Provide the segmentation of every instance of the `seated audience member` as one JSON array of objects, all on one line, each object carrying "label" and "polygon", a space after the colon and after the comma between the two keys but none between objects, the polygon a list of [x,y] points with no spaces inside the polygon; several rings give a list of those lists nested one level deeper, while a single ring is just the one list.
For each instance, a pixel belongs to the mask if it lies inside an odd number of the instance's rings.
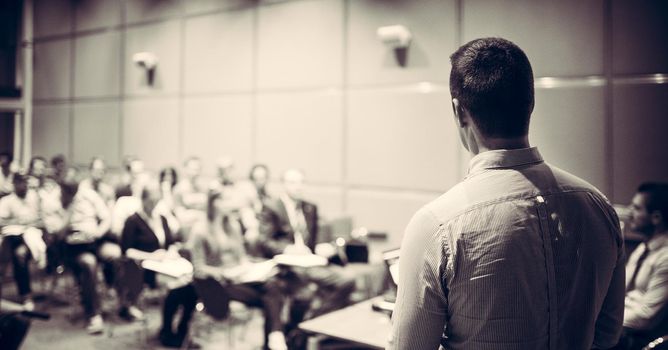
[{"label": "seated audience member", "polygon": [[234,181],[234,162],[231,157],[225,156],[217,160],[216,165],[217,179],[211,184],[210,188],[215,188],[222,193],[222,196],[229,219],[238,221],[242,226],[242,232],[246,241],[253,242],[259,238],[259,225],[257,216],[254,210],[254,204],[256,196],[249,183],[238,182]]},{"label": "seated audience member", "polygon": [[[111,185],[107,184],[104,180],[106,172],[106,165],[102,158],[97,157],[93,157],[89,165],[89,176],[79,183],[79,190],[93,191],[100,197],[113,214],[115,200],[115,191]],[[98,257],[103,264],[103,271],[106,284],[110,287],[113,286],[115,278],[115,262],[122,256],[118,236],[110,230],[97,241],[99,246],[97,251]],[[112,224],[113,222],[113,215],[112,216]]]},{"label": "seated audience member", "polygon": [[67,176],[69,169],[65,156],[61,154],[59,154],[52,157],[51,162],[51,177],[55,182],[60,183],[64,182]]},{"label": "seated audience member", "polygon": [[[141,209],[126,219],[121,238],[121,247],[126,257],[139,262],[146,260],[161,260],[179,257],[178,251],[181,245],[176,242],[175,233],[170,226],[168,219],[157,210],[161,195],[158,185],[150,183],[141,191]],[[160,340],[164,345],[171,346],[175,344],[175,334],[171,328],[173,318],[180,305],[184,309],[180,328],[186,330],[196,303],[196,294],[193,298],[194,291],[184,287],[170,290],[163,307],[163,324],[160,334]],[[121,300],[127,310],[128,314],[135,318],[143,318],[143,313],[133,305],[136,300]],[[144,282],[154,289],[157,285],[155,273],[145,270],[144,277]]]},{"label": "seated audience member", "polygon": [[12,168],[13,161],[13,157],[10,153],[2,152],[0,155],[0,198],[1,198],[13,192],[12,181],[13,173],[15,172]]},{"label": "seated audience member", "polygon": [[[28,332],[30,325],[30,321],[19,313],[26,310],[25,306],[2,300],[1,296],[2,288],[0,289],[0,348],[10,350],[19,349],[21,344]],[[13,258],[13,254],[11,244],[0,235],[0,287],[3,285],[6,266],[10,263]]]},{"label": "seated audience member", "polygon": [[229,212],[224,200],[222,191],[212,190],[208,197],[207,221],[196,224],[192,231],[191,238],[188,243],[191,253],[196,277],[200,278],[213,277],[224,285],[227,293],[231,300],[239,301],[247,305],[262,308],[265,319],[265,345],[271,350],[287,349],[284,336],[282,332],[281,311],[283,305],[281,292],[278,281],[273,279],[244,283],[240,281],[242,275],[250,268],[239,223],[228,216]]},{"label": "seated audience member", "polygon": [[252,166],[249,174],[249,178],[253,186],[252,208],[253,208],[257,216],[261,213],[265,203],[271,199],[271,196],[268,191],[267,186],[269,179],[269,168],[264,164],[256,164]]},{"label": "seated audience member", "polygon": [[186,235],[194,223],[204,218],[206,207],[206,186],[201,177],[201,170],[202,168],[201,161],[198,157],[190,156],[184,162],[184,168],[183,170],[184,178],[179,181],[173,189],[174,207],[175,212],[185,231]]},{"label": "seated audience member", "polygon": [[170,209],[173,211],[175,207],[174,198],[174,189],[178,181],[178,175],[176,169],[172,167],[167,167],[162,169],[159,174],[159,179],[160,187],[162,195],[162,199]]},{"label": "seated audience member", "polygon": [[[310,254],[314,252],[317,241],[318,227],[318,214],[316,205],[304,200],[302,196],[302,191],[304,176],[299,170],[292,169],[286,171],[283,175],[282,180],[285,192],[279,198],[269,201],[264,207],[260,222],[260,238],[256,244],[256,248],[263,256],[270,258],[278,254]],[[310,284],[317,286],[318,292],[322,297],[322,306],[317,310],[312,310],[312,314],[322,314],[346,306],[349,302],[349,298],[355,287],[355,281],[344,274],[340,266],[334,265],[309,268],[302,271],[296,270],[285,276],[292,288],[289,292],[293,299],[290,318],[287,328],[288,332],[294,329],[303,319],[310,306],[312,298]]]},{"label": "seated audience member", "polygon": [[112,186],[105,182],[106,169],[106,165],[103,159],[98,157],[93,157],[89,165],[89,176],[81,181],[79,186],[81,187],[90,189],[94,191],[100,196],[110,209],[112,208],[115,201],[115,191]]},{"label": "seated audience member", "polygon": [[32,298],[29,263],[31,256],[41,266],[46,265],[46,248],[40,228],[42,224],[39,215],[39,199],[36,191],[28,189],[27,176],[18,173],[13,176],[14,193],[0,199],[0,227],[4,238],[3,242],[11,252],[14,276],[19,294],[26,308],[32,309],[34,305]]},{"label": "seated audience member", "polygon": [[58,207],[58,203],[60,196],[60,188],[58,184],[49,174],[49,168],[48,170],[46,159],[40,156],[35,156],[30,160],[28,171],[28,187],[38,192],[41,207],[46,207],[48,208],[52,206]]},{"label": "seated audience member", "polygon": [[87,330],[90,334],[100,334],[104,329],[104,322],[100,312],[100,298],[97,292],[97,276],[99,240],[108,232],[110,225],[110,212],[106,205],[99,195],[89,188],[79,188],[79,184],[75,182],[65,182],[61,184],[60,210],[43,211],[43,219],[48,231],[60,238],[64,248],[64,256],[65,264],[72,269],[79,285],[81,300],[85,315],[88,319]]},{"label": "seated audience member", "polygon": [[126,156],[123,167],[125,172],[123,174],[120,182],[115,189],[117,199],[121,197],[128,196],[140,197],[143,186],[146,179],[146,175],[144,171],[144,163],[141,159],[131,156]]},{"label": "seated audience member", "polygon": [[626,292],[623,327],[624,333],[620,342],[619,349],[640,349],[656,338],[668,334],[668,184],[662,183],[645,183],[640,185],[630,204],[631,217],[629,222],[631,230],[646,235],[647,240],[639,245],[629,257],[626,268]]}]

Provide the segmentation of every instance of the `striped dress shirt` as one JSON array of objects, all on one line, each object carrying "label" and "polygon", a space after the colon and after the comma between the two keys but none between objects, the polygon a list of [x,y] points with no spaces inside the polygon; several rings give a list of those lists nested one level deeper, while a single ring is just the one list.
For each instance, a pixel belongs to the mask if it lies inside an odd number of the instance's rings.
[{"label": "striped dress shirt", "polygon": [[389,349],[474,349],[478,350],[517,349],[576,349],[607,348],[616,345],[621,332],[624,306],[624,285],[623,242],[617,216],[606,198],[590,184],[564,171],[545,163],[536,148],[513,150],[497,150],[480,153],[471,160],[468,174],[463,181],[416,213],[407,227],[401,249],[399,285]]}]

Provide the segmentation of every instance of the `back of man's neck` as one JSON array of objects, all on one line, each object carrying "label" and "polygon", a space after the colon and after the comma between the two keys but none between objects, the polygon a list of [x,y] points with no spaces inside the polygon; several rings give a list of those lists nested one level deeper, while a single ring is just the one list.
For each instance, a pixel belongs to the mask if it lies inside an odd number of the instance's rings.
[{"label": "back of man's neck", "polygon": [[514,149],[521,149],[530,147],[527,136],[521,136],[523,137],[511,138],[494,138],[492,137],[479,140],[478,148],[480,152],[495,150]]}]

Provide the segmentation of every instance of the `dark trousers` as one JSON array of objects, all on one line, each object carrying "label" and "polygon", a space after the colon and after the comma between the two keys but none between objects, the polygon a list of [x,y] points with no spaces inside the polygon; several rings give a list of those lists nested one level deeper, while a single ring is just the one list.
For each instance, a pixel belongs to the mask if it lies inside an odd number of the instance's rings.
[{"label": "dark trousers", "polygon": [[95,244],[83,244],[79,245],[66,245],[66,260],[67,264],[72,270],[75,276],[79,286],[81,301],[84,310],[85,316],[89,318],[99,314],[100,303],[99,296],[97,292],[97,272],[98,260],[95,254],[96,248]]},{"label": "dark trousers", "polygon": [[31,284],[29,266],[31,255],[21,236],[11,236],[5,238],[10,247],[12,253],[13,275],[16,282],[19,295],[23,297],[31,293]]},{"label": "dark trousers", "polygon": [[[225,288],[230,300],[238,301],[248,306],[262,308],[265,319],[265,343],[270,332],[283,330],[280,315],[283,303],[280,285],[274,281],[264,283],[234,284],[226,285]],[[189,323],[192,317],[198,297],[194,285],[190,284],[189,285],[171,290],[166,297],[163,307],[163,324],[161,332],[162,336],[167,336],[171,335],[176,336],[180,343],[189,330]],[[179,308],[183,307],[182,317],[178,324],[177,331],[173,332],[173,324],[174,318]]]},{"label": "dark trousers", "polygon": [[[345,275],[343,268],[337,265],[330,265],[323,267],[314,267],[306,269],[297,269],[284,271],[281,276],[285,285],[286,293],[290,296],[292,300],[289,320],[286,326],[286,333],[288,333],[296,328],[305,318],[306,314],[310,312],[312,317],[324,314],[341,308],[347,306],[350,302],[350,296],[355,288],[355,280]],[[321,303],[318,308],[312,309],[312,301],[316,296],[320,299]],[[310,287],[315,286],[315,289]]]},{"label": "dark trousers", "polygon": [[[188,331],[190,322],[198,299],[196,290],[192,284],[170,290],[165,299],[162,312],[162,322],[161,337],[170,338],[176,337],[179,344],[183,341]],[[180,307],[182,310],[182,315],[179,322],[175,333],[173,327],[174,318]]]},{"label": "dark trousers", "polygon": [[19,348],[25,337],[30,327],[30,321],[27,319],[17,314],[4,313],[0,313],[0,349],[14,350]]}]

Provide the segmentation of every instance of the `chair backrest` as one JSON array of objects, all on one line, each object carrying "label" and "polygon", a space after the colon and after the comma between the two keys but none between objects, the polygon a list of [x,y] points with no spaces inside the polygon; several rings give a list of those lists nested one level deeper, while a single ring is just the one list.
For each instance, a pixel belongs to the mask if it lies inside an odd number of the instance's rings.
[{"label": "chair backrest", "polygon": [[204,311],[216,320],[223,320],[228,317],[230,310],[229,304],[230,298],[224,286],[217,280],[212,277],[206,278],[195,278],[193,283],[200,299],[204,305]]},{"label": "chair backrest", "polygon": [[144,271],[136,261],[126,258],[119,261],[116,280],[117,290],[124,300],[134,300],[138,297],[142,290],[144,285]]}]

